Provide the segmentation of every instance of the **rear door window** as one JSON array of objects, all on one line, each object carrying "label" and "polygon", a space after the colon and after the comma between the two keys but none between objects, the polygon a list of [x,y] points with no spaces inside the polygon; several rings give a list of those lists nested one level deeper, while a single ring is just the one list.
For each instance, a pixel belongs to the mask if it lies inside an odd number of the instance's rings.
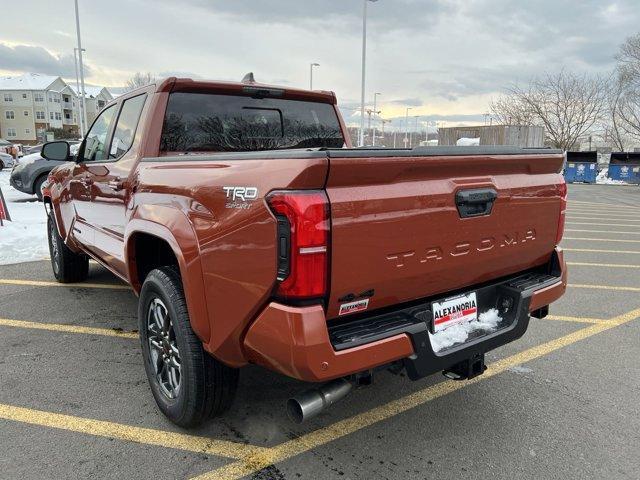
[{"label": "rear door window", "polygon": [[247,96],[241,96],[198,93],[174,92],[170,96],[165,117],[161,145],[161,151],[185,152],[192,151],[228,152],[302,148],[340,148],[345,144],[338,119],[334,108],[331,104],[273,98],[254,98]]}]

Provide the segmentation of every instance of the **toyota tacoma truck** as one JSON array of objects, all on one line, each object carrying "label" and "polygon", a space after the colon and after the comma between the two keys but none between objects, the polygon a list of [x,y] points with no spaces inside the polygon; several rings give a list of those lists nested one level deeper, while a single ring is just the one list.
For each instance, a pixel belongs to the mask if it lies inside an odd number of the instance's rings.
[{"label": "toyota tacoma truck", "polygon": [[484,354],[524,335],[531,317],[542,318],[566,289],[566,269],[560,244],[564,229],[567,187],[560,173],[564,156],[556,150],[501,147],[427,147],[411,149],[353,149],[333,93],[267,86],[250,80],[233,83],[170,78],[119,96],[100,112],[73,157],[66,142],[49,142],[42,147],[43,158],[67,161],[52,171],[44,190],[53,273],[59,282],[79,282],[87,278],[89,257],[129,284],[139,297],[139,331],[144,363],[153,396],[162,412],[179,426],[194,426],[232,405],[240,368],[251,363],[306,382],[316,382],[319,386],[288,401],[291,417],[300,422],[342,397],[355,385],[368,383],[377,370],[404,371],[412,381],[440,371],[458,381],[484,373]]}]

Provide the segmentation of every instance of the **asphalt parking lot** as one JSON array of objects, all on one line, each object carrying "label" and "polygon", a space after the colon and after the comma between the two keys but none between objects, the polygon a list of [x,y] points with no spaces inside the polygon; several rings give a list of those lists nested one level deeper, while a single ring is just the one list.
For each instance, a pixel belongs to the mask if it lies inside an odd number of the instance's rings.
[{"label": "asphalt parking lot", "polygon": [[283,405],[288,397],[306,386],[255,367],[243,369],[236,403],[228,414],[196,430],[183,431],[169,423],[158,411],[147,385],[136,335],[136,297],[110,274],[93,263],[89,283],[77,287],[55,284],[48,260],[0,267],[0,479],[62,478],[269,479],[387,478],[391,479],[528,478],[640,478],[640,455],[640,187],[571,184],[564,246],[570,270],[570,287],[562,300],[552,306],[549,319],[533,320],[524,338],[489,354],[489,371],[471,382],[446,381],[440,374],[415,383],[390,373],[379,373],[373,386],[356,390],[338,405],[301,427],[288,421]]}]

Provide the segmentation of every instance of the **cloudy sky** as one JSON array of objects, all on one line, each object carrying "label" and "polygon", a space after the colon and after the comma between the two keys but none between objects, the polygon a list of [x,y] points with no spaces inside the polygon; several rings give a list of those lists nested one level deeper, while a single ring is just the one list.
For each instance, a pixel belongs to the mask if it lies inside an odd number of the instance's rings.
[{"label": "cloudy sky", "polygon": [[[613,68],[615,54],[624,37],[640,31],[640,0],[381,0],[369,4],[367,98],[380,91],[379,103],[385,118],[400,118],[408,105],[412,115],[421,115],[422,120],[445,121],[449,124],[482,121],[489,101],[511,82],[525,83],[531,76],[560,69],[583,72],[607,72]],[[120,87],[135,71],[149,71],[159,76],[174,75],[238,81],[247,71],[254,71],[258,81],[307,88],[310,61],[322,64],[314,73],[314,88],[334,90],[348,118],[359,103],[362,14],[363,0],[80,0],[81,25],[89,83]],[[76,43],[73,0],[23,0],[4,3],[0,42],[0,73],[8,74],[32,71],[74,78],[73,49]]]}]

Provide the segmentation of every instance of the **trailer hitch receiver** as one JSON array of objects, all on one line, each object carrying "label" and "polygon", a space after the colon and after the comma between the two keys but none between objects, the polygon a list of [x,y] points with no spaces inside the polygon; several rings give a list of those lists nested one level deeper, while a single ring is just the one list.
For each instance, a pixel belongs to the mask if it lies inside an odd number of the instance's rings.
[{"label": "trailer hitch receiver", "polygon": [[454,380],[469,380],[484,373],[487,367],[486,367],[484,359],[484,353],[479,353],[454,365],[449,369],[443,371],[443,375],[448,378]]}]

